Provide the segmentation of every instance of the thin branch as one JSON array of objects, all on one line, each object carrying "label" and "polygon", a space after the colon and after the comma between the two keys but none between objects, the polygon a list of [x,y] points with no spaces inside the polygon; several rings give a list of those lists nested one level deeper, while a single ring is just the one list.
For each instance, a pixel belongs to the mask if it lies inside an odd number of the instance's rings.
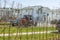
[{"label": "thin branch", "polygon": [[6,6],[6,2],[8,1],[4,0],[4,9]]}]

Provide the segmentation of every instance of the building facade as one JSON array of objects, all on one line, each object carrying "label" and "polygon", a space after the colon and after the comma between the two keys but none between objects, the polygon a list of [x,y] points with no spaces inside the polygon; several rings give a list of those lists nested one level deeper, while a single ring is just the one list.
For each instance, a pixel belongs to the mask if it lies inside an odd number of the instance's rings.
[{"label": "building facade", "polygon": [[4,16],[5,15],[8,17],[12,17],[13,16],[17,18],[23,17],[25,15],[32,15],[34,19],[35,23],[37,21],[39,23],[49,23],[53,20],[56,19],[60,19],[59,16],[60,18],[60,11],[56,10],[58,11],[54,10],[52,10],[46,7],[38,6],[33,6],[29,7],[25,7],[21,9],[8,9],[10,8],[2,9],[4,8],[0,9],[0,18]]}]

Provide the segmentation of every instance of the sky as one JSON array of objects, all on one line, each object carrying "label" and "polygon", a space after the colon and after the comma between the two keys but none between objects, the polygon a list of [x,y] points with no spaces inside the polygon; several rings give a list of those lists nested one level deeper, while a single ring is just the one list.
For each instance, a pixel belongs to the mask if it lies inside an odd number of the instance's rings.
[{"label": "sky", "polygon": [[[60,0],[10,0],[6,0],[6,7],[12,7],[13,2],[12,4],[13,1],[14,1],[14,3],[13,7],[16,8],[18,7],[18,2],[20,6],[19,6],[20,8],[22,4],[22,7],[35,6],[40,6],[47,7],[51,9],[55,9],[60,8]],[[4,0],[0,0],[0,7],[4,7]]]}]

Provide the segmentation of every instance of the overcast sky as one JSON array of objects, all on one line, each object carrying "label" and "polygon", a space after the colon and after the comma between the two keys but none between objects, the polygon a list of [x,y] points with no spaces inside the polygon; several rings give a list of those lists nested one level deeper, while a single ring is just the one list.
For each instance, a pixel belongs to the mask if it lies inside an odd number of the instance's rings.
[{"label": "overcast sky", "polygon": [[[51,9],[53,9],[60,8],[60,0],[7,0],[6,7],[11,7],[12,2],[15,1],[14,6],[14,8],[16,8],[18,3],[22,4],[23,7],[32,6],[40,6],[38,5],[42,6],[47,7]],[[0,4],[3,8],[4,4],[4,0],[0,0]]]}]

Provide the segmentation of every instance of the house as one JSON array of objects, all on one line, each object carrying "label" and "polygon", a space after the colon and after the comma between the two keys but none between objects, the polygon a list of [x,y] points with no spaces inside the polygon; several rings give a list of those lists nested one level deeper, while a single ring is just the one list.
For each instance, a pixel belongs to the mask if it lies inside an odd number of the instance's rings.
[{"label": "house", "polygon": [[47,19],[49,15],[51,12],[51,10],[49,8],[40,6],[31,6],[33,7],[28,7],[22,8],[19,14],[20,16],[20,14],[23,15],[33,15],[33,17],[36,17],[34,18],[39,17],[39,21],[42,22],[47,22]]},{"label": "house", "polygon": [[25,7],[21,9],[20,10],[19,16],[20,15],[19,17],[21,17],[21,15],[33,15],[34,19],[35,22],[37,17],[38,17],[38,21],[36,22],[41,23],[46,23],[44,24],[48,23],[50,26],[50,22],[53,20],[58,18],[59,12],[57,16],[56,11],[50,9],[46,7],[38,6],[32,6],[28,7]]},{"label": "house", "polygon": [[[51,21],[55,19],[60,19],[59,16],[60,18],[60,11],[58,9],[52,10],[46,7],[40,6],[28,6],[30,7],[26,7],[19,9],[6,8],[5,9],[1,8],[0,9],[0,18],[4,16],[4,15],[10,17],[15,16],[13,17],[19,18],[24,16],[22,15],[32,15],[34,19],[34,21],[36,21],[39,23],[49,23],[49,25]],[[37,20],[38,20],[39,21],[37,21]]]}]

